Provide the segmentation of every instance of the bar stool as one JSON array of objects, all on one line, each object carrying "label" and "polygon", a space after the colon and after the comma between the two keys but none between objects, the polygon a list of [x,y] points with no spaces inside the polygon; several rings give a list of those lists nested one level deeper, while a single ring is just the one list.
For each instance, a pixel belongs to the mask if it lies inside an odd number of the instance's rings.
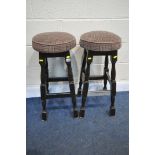
[{"label": "bar stool", "polygon": [[[46,33],[42,33],[35,35],[32,39],[32,46],[35,50],[39,52],[39,63],[41,67],[41,83],[40,87],[42,106],[42,120],[47,120],[46,100],[47,99],[57,97],[70,97],[72,98],[73,112],[73,117],[78,117],[78,113],[76,104],[76,100],[74,83],[72,71],[71,62],[71,58],[69,50],[75,47],[76,45],[76,41],[74,36],[68,33],[64,32],[44,32]],[[50,57],[64,57],[65,62],[66,62],[68,73],[68,77],[49,77],[48,68],[48,58],[52,58]],[[64,93],[49,93],[49,88],[48,90],[49,84],[49,82],[55,82],[57,81],[69,81],[70,92]]]},{"label": "bar stool", "polygon": [[[84,117],[85,113],[85,107],[87,96],[89,85],[89,80],[104,80],[104,90],[107,90],[107,81],[109,81],[110,85],[111,99],[111,103],[109,112],[110,116],[114,116],[115,114],[115,106],[114,101],[115,103],[116,87],[116,82],[115,77],[116,75],[115,64],[117,60],[117,51],[121,46],[121,38],[115,34],[110,32],[104,31],[90,31],[92,32],[88,32],[82,35],[80,39],[80,46],[84,48],[84,56],[81,69],[80,79],[78,91],[78,95],[81,95],[81,91],[82,93],[82,102],[80,110],[79,117]],[[93,60],[93,56],[105,56],[104,75],[100,76],[90,76],[90,64],[91,64]],[[111,72],[111,76],[110,78],[108,64],[108,58],[110,55],[112,65]],[[82,85],[83,83],[83,90],[81,90]],[[84,77],[84,83],[82,80]],[[87,68],[86,66],[87,64]]]}]

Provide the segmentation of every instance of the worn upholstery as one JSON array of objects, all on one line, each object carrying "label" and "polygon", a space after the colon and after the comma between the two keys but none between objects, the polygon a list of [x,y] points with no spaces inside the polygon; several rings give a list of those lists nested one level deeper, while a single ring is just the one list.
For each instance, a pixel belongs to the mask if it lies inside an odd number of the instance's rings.
[{"label": "worn upholstery", "polygon": [[97,51],[106,51],[104,52],[109,51],[118,50],[121,46],[121,38],[117,35],[113,33],[105,31],[93,31],[85,33],[81,36],[80,41],[80,46],[88,50]]},{"label": "worn upholstery", "polygon": [[42,33],[35,35],[32,39],[32,47],[37,51],[43,53],[59,53],[68,51],[76,46],[76,41],[74,36],[68,33],[64,32],[44,32],[46,33]]}]

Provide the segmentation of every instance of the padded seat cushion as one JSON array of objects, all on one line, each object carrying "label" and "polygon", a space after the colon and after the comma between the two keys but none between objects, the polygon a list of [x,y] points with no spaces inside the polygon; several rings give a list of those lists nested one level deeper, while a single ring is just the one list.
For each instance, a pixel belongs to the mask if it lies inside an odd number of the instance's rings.
[{"label": "padded seat cushion", "polygon": [[88,50],[97,51],[106,51],[104,52],[109,51],[118,50],[121,46],[121,38],[115,34],[110,32],[104,31],[93,31],[85,33],[81,36],[80,41],[80,46]]},{"label": "padded seat cushion", "polygon": [[59,53],[68,51],[76,46],[76,40],[74,36],[68,33],[64,32],[44,32],[46,33],[42,33],[35,35],[32,39],[32,47],[37,51],[43,53]]}]

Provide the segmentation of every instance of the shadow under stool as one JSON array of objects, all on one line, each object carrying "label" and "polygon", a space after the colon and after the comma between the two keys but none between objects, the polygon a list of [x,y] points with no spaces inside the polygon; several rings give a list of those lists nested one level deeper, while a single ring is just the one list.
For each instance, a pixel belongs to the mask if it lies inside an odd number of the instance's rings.
[{"label": "shadow under stool", "polygon": [[[115,34],[110,32],[104,31],[92,31],[83,34],[80,39],[80,46],[84,48],[84,53],[82,65],[81,69],[79,86],[78,91],[78,95],[81,95],[82,92],[82,102],[80,110],[79,117],[84,117],[85,113],[85,108],[87,96],[89,85],[89,80],[104,80],[104,85],[103,90],[107,90],[107,81],[108,81],[110,85],[111,103],[109,113],[110,117],[115,115],[115,106],[116,86],[116,82],[115,78],[116,74],[115,64],[117,60],[117,51],[121,46],[121,38]],[[95,56],[105,56],[104,73],[104,75],[100,76],[90,76],[90,66],[93,60],[94,55]],[[111,75],[110,77],[108,65],[109,63],[109,56],[111,61],[112,66],[111,71]],[[81,90],[82,86],[83,84],[83,90],[82,88]]]},{"label": "shadow under stool", "polygon": [[[32,45],[35,50],[39,52],[39,63],[41,67],[41,82],[40,89],[42,105],[42,120],[47,120],[46,100],[46,99],[58,97],[70,97],[72,98],[73,112],[73,117],[78,117],[78,114],[76,102],[75,88],[74,83],[72,71],[71,60],[70,52],[69,51],[76,46],[76,41],[74,36],[68,33],[64,32],[44,32],[46,33],[42,33],[35,35],[32,39]],[[53,57],[64,57],[65,62],[66,62],[68,73],[68,77],[49,77],[48,68],[48,58],[52,58]],[[49,88],[48,90],[49,84],[49,82],[56,82],[58,81],[69,81],[70,92],[62,93],[49,93]]]}]

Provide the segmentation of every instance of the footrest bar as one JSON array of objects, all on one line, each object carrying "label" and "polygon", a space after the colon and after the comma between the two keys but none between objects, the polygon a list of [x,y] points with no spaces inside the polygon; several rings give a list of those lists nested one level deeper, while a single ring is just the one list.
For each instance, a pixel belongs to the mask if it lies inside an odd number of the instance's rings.
[{"label": "footrest bar", "polygon": [[68,92],[64,93],[50,93],[46,94],[46,97],[47,99],[52,98],[60,98],[67,97],[71,97],[71,94]]},{"label": "footrest bar", "polygon": [[68,77],[51,77],[53,78],[48,78],[48,82],[52,82],[63,81],[68,81]]},{"label": "footrest bar", "polygon": [[104,80],[104,76],[91,76],[90,75],[89,80]]}]

